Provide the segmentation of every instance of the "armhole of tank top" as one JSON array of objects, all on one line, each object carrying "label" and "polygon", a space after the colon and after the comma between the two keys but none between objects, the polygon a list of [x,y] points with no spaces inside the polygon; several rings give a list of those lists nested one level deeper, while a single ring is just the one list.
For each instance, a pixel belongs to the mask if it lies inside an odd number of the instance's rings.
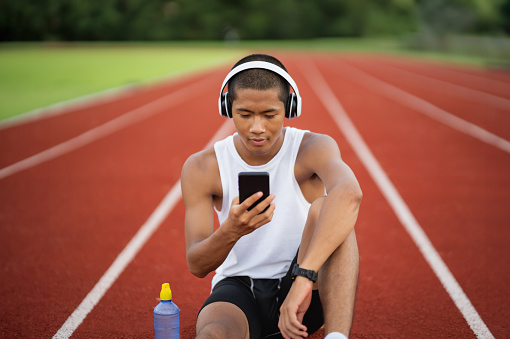
[{"label": "armhole of tank top", "polygon": [[[293,153],[293,157],[292,162],[293,160],[292,173],[293,183],[294,189],[301,201],[309,207],[311,205],[304,196],[299,185],[296,178],[295,177],[295,170],[294,170],[297,159],[297,156],[299,152],[299,148],[300,148],[305,134],[310,131],[304,130],[299,130],[299,131],[296,135],[296,139],[299,139],[299,142],[295,141],[296,145],[294,146],[298,149]],[[299,133],[300,135],[297,134]]]},{"label": "armhole of tank top", "polygon": [[[220,180],[222,189],[222,203],[221,210],[217,210],[215,206],[214,207],[215,212],[219,215],[223,213],[226,202],[228,198],[228,187],[225,187],[225,185],[228,185],[228,180],[226,180],[226,175],[224,172],[224,170],[220,164],[221,163],[218,158],[218,151],[221,151],[220,152],[225,149],[220,149],[218,148],[223,148],[223,145],[216,145],[215,143],[213,148],[218,166],[220,176]],[[227,192],[227,194],[224,193]]]}]

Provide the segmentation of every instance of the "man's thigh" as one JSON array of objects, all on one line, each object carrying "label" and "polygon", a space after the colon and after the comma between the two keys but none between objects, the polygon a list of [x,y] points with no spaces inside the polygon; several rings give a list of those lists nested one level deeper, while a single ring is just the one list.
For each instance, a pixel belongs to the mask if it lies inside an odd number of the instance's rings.
[{"label": "man's thigh", "polygon": [[212,322],[219,324],[227,324],[235,321],[238,328],[241,325],[249,328],[249,333],[251,338],[260,338],[262,326],[258,312],[258,307],[252,292],[249,277],[246,281],[245,277],[230,277],[224,279],[217,283],[208,299],[204,303],[199,313],[197,321],[197,332]]}]

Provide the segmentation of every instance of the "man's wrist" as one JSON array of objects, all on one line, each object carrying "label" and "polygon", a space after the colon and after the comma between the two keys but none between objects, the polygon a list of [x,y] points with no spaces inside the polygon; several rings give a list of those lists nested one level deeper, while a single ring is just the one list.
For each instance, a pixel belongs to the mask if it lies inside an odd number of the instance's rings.
[{"label": "man's wrist", "polygon": [[299,267],[297,263],[293,266],[292,271],[292,279],[294,279],[298,276],[304,277],[315,283],[318,277],[318,275],[316,271],[304,269]]},{"label": "man's wrist", "polygon": [[235,244],[240,239],[239,235],[235,232],[233,230],[233,222],[229,219],[228,218],[223,222],[215,233],[217,233],[224,239],[222,240],[226,242],[226,244]]}]

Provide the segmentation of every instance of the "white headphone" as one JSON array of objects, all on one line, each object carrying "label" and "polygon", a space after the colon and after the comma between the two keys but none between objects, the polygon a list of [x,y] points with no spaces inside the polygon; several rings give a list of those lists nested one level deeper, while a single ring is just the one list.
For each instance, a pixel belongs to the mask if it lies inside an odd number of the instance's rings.
[{"label": "white headphone", "polygon": [[289,74],[282,68],[272,63],[263,61],[250,61],[237,66],[230,71],[224,80],[220,90],[220,95],[218,101],[219,114],[232,119],[232,109],[231,104],[228,99],[228,92],[223,94],[224,89],[231,78],[242,71],[250,69],[265,69],[273,72],[279,75],[287,81],[287,82],[292,88],[294,92],[289,93],[289,97],[285,107],[286,108],[285,117],[290,119],[295,117],[299,117],[301,114],[302,101],[296,84]]}]

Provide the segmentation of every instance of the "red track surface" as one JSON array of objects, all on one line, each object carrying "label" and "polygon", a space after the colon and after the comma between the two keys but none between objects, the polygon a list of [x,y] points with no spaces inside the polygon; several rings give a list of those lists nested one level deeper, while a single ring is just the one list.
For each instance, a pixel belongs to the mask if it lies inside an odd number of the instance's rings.
[{"label": "red track surface", "polygon": [[[364,193],[364,199],[356,227],[361,256],[361,273],[352,338],[419,338],[442,337],[469,338],[475,335],[357,156],[304,76],[303,69],[313,60],[367,144],[484,322],[496,338],[510,338],[510,269],[510,227],[510,154],[434,120],[400,103],[398,97],[389,97],[353,78],[346,68],[352,66],[505,139],[510,140],[510,109],[494,105],[490,99],[480,102],[474,95],[453,96],[450,83],[510,100],[510,75],[500,72],[463,68],[404,59],[360,56],[278,54],[298,84],[304,102],[303,115],[288,125],[332,135],[339,144],[344,158],[357,175]],[[0,168],[4,168],[74,137],[161,97],[205,79],[199,90],[184,92],[178,101],[119,131],[48,161],[0,179],[0,264],[2,268],[0,291],[0,338],[52,337],[91,290],[178,180],[182,164],[189,155],[203,148],[224,122],[217,114],[217,97],[221,81],[229,68],[225,68],[137,91],[108,103],[89,106],[66,114],[0,130]],[[179,202],[73,334],[82,338],[153,337],[152,313],[162,282],[170,282],[176,304],[181,308],[181,333],[183,338],[193,337],[196,313],[209,291],[210,277],[200,280],[187,272],[183,234],[183,204]]]}]

